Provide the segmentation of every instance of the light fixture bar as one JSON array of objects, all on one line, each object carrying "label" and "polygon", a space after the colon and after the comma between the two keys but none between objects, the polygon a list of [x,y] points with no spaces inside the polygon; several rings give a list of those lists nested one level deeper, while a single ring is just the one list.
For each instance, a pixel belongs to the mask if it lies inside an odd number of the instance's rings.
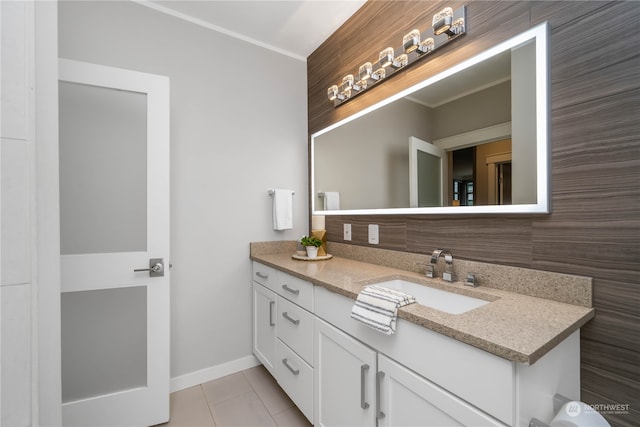
[{"label": "light fixture bar", "polygon": [[423,58],[430,57],[434,51],[465,34],[466,34],[466,5],[454,11],[449,8],[445,8],[434,15],[433,24],[422,33],[417,29],[409,30],[402,40],[402,45],[395,49],[388,47],[381,50],[375,59],[360,66],[357,72],[345,76],[341,83],[331,86],[328,90],[328,99],[334,103],[334,107],[341,105],[385,80],[394,74],[409,67]]}]

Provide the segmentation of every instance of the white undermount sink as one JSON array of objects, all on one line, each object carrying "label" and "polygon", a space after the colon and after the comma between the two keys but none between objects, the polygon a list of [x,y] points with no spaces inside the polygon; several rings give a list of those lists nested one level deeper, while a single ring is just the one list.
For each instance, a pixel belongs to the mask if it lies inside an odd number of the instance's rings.
[{"label": "white undermount sink", "polygon": [[452,314],[460,314],[471,310],[489,303],[488,301],[442,290],[433,288],[402,279],[393,279],[375,283],[375,285],[401,291],[409,295],[413,296],[418,304],[433,308],[438,310]]}]

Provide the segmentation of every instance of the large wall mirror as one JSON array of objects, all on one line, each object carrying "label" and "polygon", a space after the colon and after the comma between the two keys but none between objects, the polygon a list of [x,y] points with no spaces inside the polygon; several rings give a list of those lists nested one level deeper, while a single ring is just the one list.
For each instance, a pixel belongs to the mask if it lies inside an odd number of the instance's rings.
[{"label": "large wall mirror", "polygon": [[549,191],[549,134],[548,27],[545,23],[477,55],[445,71],[312,135],[311,140],[312,211],[316,214],[458,214],[481,213],[546,213],[550,212]]}]

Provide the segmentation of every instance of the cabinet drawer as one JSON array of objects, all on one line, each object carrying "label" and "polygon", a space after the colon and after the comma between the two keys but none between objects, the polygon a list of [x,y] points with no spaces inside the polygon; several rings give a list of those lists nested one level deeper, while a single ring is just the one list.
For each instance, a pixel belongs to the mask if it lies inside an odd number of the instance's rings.
[{"label": "cabinet drawer", "polygon": [[285,298],[312,312],[314,307],[313,300],[313,285],[309,282],[279,271],[277,273],[277,287],[276,292]]},{"label": "cabinet drawer", "polygon": [[253,270],[252,278],[256,282],[261,284],[275,292],[277,292],[276,285],[276,276],[277,274],[275,269],[271,267],[258,263],[254,261],[252,270]]},{"label": "cabinet drawer", "polygon": [[313,424],[313,375],[313,368],[291,350],[281,341],[277,339],[277,360],[276,364],[277,380],[279,384],[309,421]]},{"label": "cabinet drawer", "polygon": [[313,315],[278,295],[277,312],[277,336],[308,363],[313,366]]}]

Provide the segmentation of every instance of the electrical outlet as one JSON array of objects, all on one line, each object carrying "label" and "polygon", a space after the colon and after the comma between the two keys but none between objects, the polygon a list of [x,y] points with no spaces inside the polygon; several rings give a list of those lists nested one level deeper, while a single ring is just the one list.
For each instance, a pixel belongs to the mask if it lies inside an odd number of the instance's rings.
[{"label": "electrical outlet", "polygon": [[347,241],[351,241],[352,239],[352,237],[351,224],[343,224],[343,240]]},{"label": "electrical outlet", "polygon": [[371,244],[379,244],[379,226],[376,224],[369,224],[368,229],[368,243]]}]

